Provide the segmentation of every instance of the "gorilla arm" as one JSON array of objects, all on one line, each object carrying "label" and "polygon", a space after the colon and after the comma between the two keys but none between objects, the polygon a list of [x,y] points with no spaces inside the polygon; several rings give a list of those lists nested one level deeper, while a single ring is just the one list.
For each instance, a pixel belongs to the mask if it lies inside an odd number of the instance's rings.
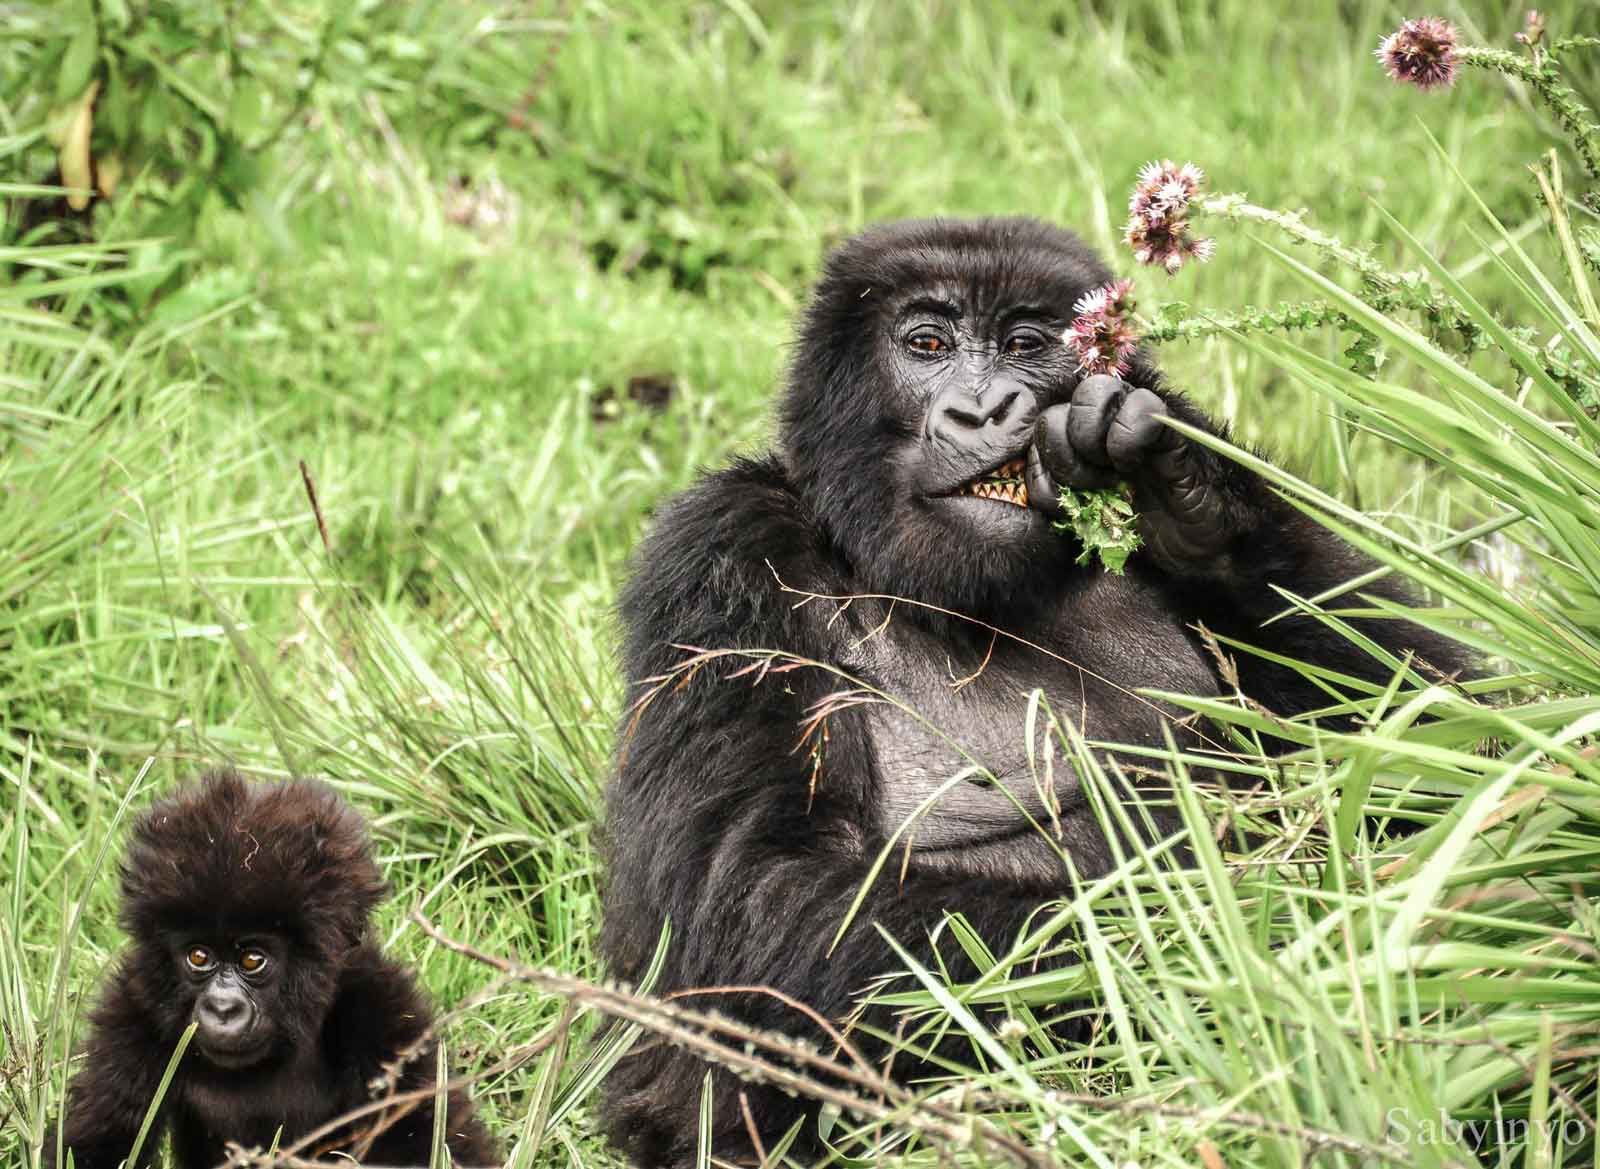
[{"label": "gorilla arm", "polygon": [[[81,1069],[71,1082],[65,1108],[63,1148],[78,1169],[115,1169],[129,1154],[154,1096],[170,1053],[151,1030],[145,1012],[134,1003],[125,988],[126,971],[120,971],[114,978],[91,1016],[93,1031],[87,1044]],[[168,1100],[159,1111],[141,1149],[140,1167],[153,1164],[171,1108]],[[57,1133],[53,1125],[45,1133],[44,1166],[54,1169]]]},{"label": "gorilla arm", "polygon": [[[376,946],[367,942],[353,954],[341,970],[339,991],[323,1030],[323,1042],[344,1058],[336,1088],[338,1112],[352,1111],[374,1099],[369,1088],[397,1056],[409,1055],[394,1084],[394,1092],[401,1095],[433,1086],[437,1074],[436,1044],[430,1034],[434,1024],[433,1010],[408,968],[385,957]],[[352,1123],[347,1132],[354,1136],[375,1124],[392,1121],[373,1142],[365,1160],[378,1165],[424,1166],[430,1163],[434,1121],[434,1099],[430,1096],[400,1114],[369,1114]],[[447,1093],[447,1142],[453,1164],[476,1167],[500,1163],[496,1146],[462,1090]]]},{"label": "gorilla arm", "polygon": [[[786,991],[835,1020],[845,1015],[868,980],[902,965],[871,923],[876,922],[923,961],[933,960],[928,935],[957,906],[1003,951],[1052,890],[910,872],[900,881],[890,867],[873,883],[848,932],[830,955],[829,944],[863,884],[881,841],[874,770],[861,710],[833,714],[815,776],[808,742],[796,749],[809,707],[842,684],[826,670],[809,668],[728,677],[750,660],[713,660],[689,678],[653,683],[683,664],[686,647],[780,651],[824,662],[834,657],[827,614],[780,591],[775,574],[792,585],[829,590],[830,555],[773,462],[744,463],[708,479],[659,516],[637,559],[635,575],[623,598],[626,677],[656,689],[624,726],[608,801],[609,880],[602,947],[615,977],[639,980],[666,919],[673,932],[657,991],[667,993],[712,986],[767,986]],[[614,1134],[644,1164],[673,1163],[689,1156],[705,1066],[679,1050],[649,1045],[625,1058],[612,1078]],[[719,1152],[743,1141],[738,1094],[745,1087],[763,1133],[782,1132],[798,1109],[776,1093],[750,1088],[719,1069],[714,1079]],[[768,995],[690,998],[692,1004],[737,1015],[752,1024],[824,1041],[810,1022]],[[972,967],[952,942],[940,956],[957,978],[971,977]]]},{"label": "gorilla arm", "polygon": [[[1373,567],[1370,561],[1275,494],[1255,473],[1180,434],[1161,420],[1167,414],[1212,433],[1223,433],[1182,396],[1132,385],[1101,374],[1079,383],[1070,401],[1049,407],[1039,415],[1029,462],[1029,493],[1050,507],[1063,484],[1080,488],[1101,487],[1122,478],[1132,484],[1144,547],[1142,557],[1165,577],[1174,610],[1216,632],[1261,649],[1375,682],[1386,681],[1393,671],[1355,643],[1312,617],[1298,616],[1262,625],[1290,604],[1273,586],[1309,599]],[[1252,654],[1234,654],[1242,688],[1282,715],[1291,715],[1329,703],[1327,694],[1292,670]],[[1412,650],[1437,672],[1448,673],[1466,665],[1463,648],[1409,621],[1356,619],[1351,626],[1398,658]],[[1364,592],[1404,603],[1414,601],[1401,582],[1387,577],[1364,587]],[[1157,385],[1159,379],[1136,370],[1134,377]],[[1353,596],[1341,603],[1360,604]]]}]

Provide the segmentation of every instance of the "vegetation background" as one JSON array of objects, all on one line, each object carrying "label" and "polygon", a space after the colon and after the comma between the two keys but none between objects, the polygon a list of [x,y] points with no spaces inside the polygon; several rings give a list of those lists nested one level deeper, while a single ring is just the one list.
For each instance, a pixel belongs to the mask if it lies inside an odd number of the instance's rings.
[{"label": "vegetation background", "polygon": [[[1587,276],[1568,256],[1528,164],[1567,145],[1528,85],[1489,72],[1426,95],[1387,81],[1371,50],[1409,11],[1375,0],[1073,2],[616,0],[193,4],[172,0],[0,1],[0,858],[0,1162],[33,1166],[62,1092],[73,1026],[119,944],[110,867],[124,810],[209,765],[329,776],[374,820],[394,892],[383,935],[447,1005],[485,988],[488,970],[431,942],[406,915],[418,906],[448,933],[537,965],[596,977],[596,823],[623,687],[612,662],[617,582],[654,505],[706,468],[766,441],[792,320],[826,248],[871,221],[902,216],[1028,213],[1073,226],[1130,274],[1121,210],[1139,165],[1155,157],[1195,160],[1219,189],[1291,209],[1400,270],[1430,254],[1492,313],[1582,342]],[[1501,515],[1521,524],[1409,564],[1451,617],[1470,616],[1502,682],[1452,699],[1400,669],[1393,693],[1375,696],[1368,753],[1307,737],[1310,759],[1274,822],[1296,849],[1339,839],[1350,863],[1220,868],[1186,886],[1131,876],[1076,904],[1088,945],[1077,983],[1032,981],[1006,965],[987,993],[1010,1003],[1034,1046],[975,1041],[971,1083],[990,1088],[1001,1123],[1068,1164],[1600,1163],[1596,1142],[1598,776],[1592,763],[1600,653],[1594,494],[1568,482],[1546,499],[1539,461],[1472,409],[1428,403],[1444,375],[1404,338],[1385,335],[1384,381],[1421,392],[1374,407],[1334,393],[1349,331],[1296,333],[1293,352],[1220,334],[1162,347],[1173,380],[1309,484],[1427,546]],[[505,985],[450,1022],[446,1040],[519,1164],[601,1165],[589,1012],[558,1045],[559,998]],[[1141,303],[1225,312],[1326,292],[1271,255],[1272,228],[1217,225],[1218,257],[1175,278],[1139,272]],[[1354,824],[1384,789],[1411,793],[1432,823],[1391,888]],[[1107,1042],[1088,1054],[1054,1050],[1031,1011],[1072,992],[1105,1013]],[[1512,50],[1519,6],[1440,3],[1467,40]],[[1419,1123],[1530,1121],[1532,1136],[1492,1141]],[[1595,7],[1572,2],[1547,12],[1553,32],[1600,33]],[[947,1024],[982,1030],[931,976],[919,991]],[[1450,810],[1487,798],[1498,816],[1458,840]],[[1581,472],[1593,442],[1569,419],[1554,434]],[[1470,366],[1510,398],[1519,384],[1488,356]],[[1600,71],[1578,60],[1568,77],[1593,108]],[[926,1139],[909,1156],[996,1159]],[[1446,569],[1466,572],[1493,594],[1469,604]],[[1501,263],[1521,248],[1552,286]],[[1540,383],[1528,409],[1561,419]],[[865,1135],[892,1147],[905,1132],[891,1123]]]}]

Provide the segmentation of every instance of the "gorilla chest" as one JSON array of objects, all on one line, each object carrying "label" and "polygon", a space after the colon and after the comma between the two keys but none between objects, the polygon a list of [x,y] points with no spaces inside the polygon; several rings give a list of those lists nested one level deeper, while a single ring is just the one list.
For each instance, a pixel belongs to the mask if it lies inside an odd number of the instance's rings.
[{"label": "gorilla chest", "polygon": [[184,1105],[189,1120],[187,1138],[206,1148],[205,1164],[221,1161],[224,1143],[231,1140],[249,1146],[269,1147],[276,1136],[287,1144],[341,1111],[336,1105],[338,1086],[319,1060],[299,1058],[288,1066],[226,1078],[198,1074],[185,1086]]},{"label": "gorilla chest", "polygon": [[966,639],[954,646],[908,623],[890,623],[852,648],[847,666],[878,688],[885,697],[868,708],[867,721],[882,826],[888,831],[916,815],[918,846],[935,848],[1013,832],[1030,817],[1047,818],[1080,801],[1077,776],[1061,748],[1060,722],[1070,724],[1089,739],[1160,748],[1167,725],[1180,745],[1192,737],[1177,721],[1182,712],[1138,695],[1141,688],[1215,694],[1219,685],[1203,653],[1184,629],[1135,582],[1103,575],[1039,628],[1017,632],[1032,646],[1005,637]]}]

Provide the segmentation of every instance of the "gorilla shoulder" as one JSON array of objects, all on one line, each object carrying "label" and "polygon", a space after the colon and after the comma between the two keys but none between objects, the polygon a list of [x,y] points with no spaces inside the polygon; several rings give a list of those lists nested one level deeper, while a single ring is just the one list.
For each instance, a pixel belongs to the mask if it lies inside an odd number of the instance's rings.
[{"label": "gorilla shoulder", "polygon": [[798,598],[784,593],[780,584],[826,592],[840,581],[818,578],[832,562],[827,535],[793,487],[779,458],[742,459],[706,476],[659,511],[633,558],[632,572],[619,600],[626,638],[624,653],[629,678],[635,682],[681,661],[683,644],[705,649],[781,648],[754,632],[777,630],[798,635],[810,622],[787,615]]}]

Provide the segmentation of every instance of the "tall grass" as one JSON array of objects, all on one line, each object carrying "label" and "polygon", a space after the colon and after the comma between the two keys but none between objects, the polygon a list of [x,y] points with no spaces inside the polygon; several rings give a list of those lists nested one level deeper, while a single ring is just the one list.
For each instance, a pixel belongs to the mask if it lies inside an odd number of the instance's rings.
[{"label": "tall grass", "polygon": [[[1546,358],[1600,369],[1593,281],[1581,244],[1595,217],[1545,169],[1548,196],[1521,166],[1561,140],[1520,82],[1492,77],[1435,98],[1393,88],[1369,51],[1401,14],[1380,3],[1067,5],[572,3],[541,9],[477,1],[446,7],[297,5],[245,69],[329,57],[242,200],[204,199],[150,237],[181,174],[149,172],[85,221],[36,216],[54,197],[45,127],[54,14],[23,3],[0,46],[0,266],[0,857],[0,1160],[32,1167],[50,1139],[85,1001],[119,942],[106,866],[126,810],[200,765],[230,760],[258,774],[325,773],[374,818],[395,896],[379,920],[385,940],[448,1007],[447,1045],[520,1165],[607,1163],[593,1126],[595,1084],[628,1031],[589,1051],[600,999],[551,993],[597,975],[594,822],[622,688],[612,666],[611,598],[649,510],[703,466],[762,442],[792,313],[825,245],[868,221],[900,214],[1029,212],[1071,224],[1118,261],[1119,202],[1140,162],[1187,155],[1261,207],[1294,207],[1394,271],[1420,270],[1492,343],[1468,355],[1406,313],[1373,310],[1355,277],[1260,226],[1226,235],[1220,259],[1177,284],[1140,274],[1142,301],[1215,316],[1317,297],[1378,341],[1386,360],[1370,378],[1349,370],[1350,332],[1205,334],[1163,347],[1173,378],[1289,471],[1261,465],[1274,484],[1433,598],[1422,618],[1469,639],[1490,668],[1483,679],[1453,684],[1400,660],[1384,688],[1324,679],[1360,729],[1333,734],[1236,701],[1183,698],[1241,744],[1228,791],[1190,777],[1216,761],[1169,753],[1194,865],[1178,871],[1139,848],[1003,953],[989,954],[958,918],[948,925],[989,971],[970,986],[917,970],[881,989],[923,1026],[969,1032],[972,1065],[866,1116],[828,1109],[829,1136],[854,1155],[1013,1163],[1017,1147],[1070,1164],[1568,1164],[1596,1159],[1596,702],[1600,631],[1594,402]],[[507,979],[423,933],[413,908],[447,934],[570,982]],[[1057,732],[1114,819],[1139,812],[1064,719]],[[1372,607],[1358,585],[1343,596],[1283,600],[1333,623]],[[1455,10],[1471,37],[1505,46],[1521,18]],[[1065,1010],[1095,1020],[1093,1043],[1063,1046],[1047,1028]],[[641,374],[673,387],[662,411],[628,396]],[[1069,946],[1077,962],[1037,974],[1033,956]],[[1298,748],[1279,761],[1250,750],[1266,732]],[[1575,5],[1549,17],[1566,34],[1594,17]],[[1378,835],[1388,816],[1420,826],[1411,835]],[[314,484],[328,545],[306,496],[301,461]],[[271,78],[292,103],[302,73]]]}]

